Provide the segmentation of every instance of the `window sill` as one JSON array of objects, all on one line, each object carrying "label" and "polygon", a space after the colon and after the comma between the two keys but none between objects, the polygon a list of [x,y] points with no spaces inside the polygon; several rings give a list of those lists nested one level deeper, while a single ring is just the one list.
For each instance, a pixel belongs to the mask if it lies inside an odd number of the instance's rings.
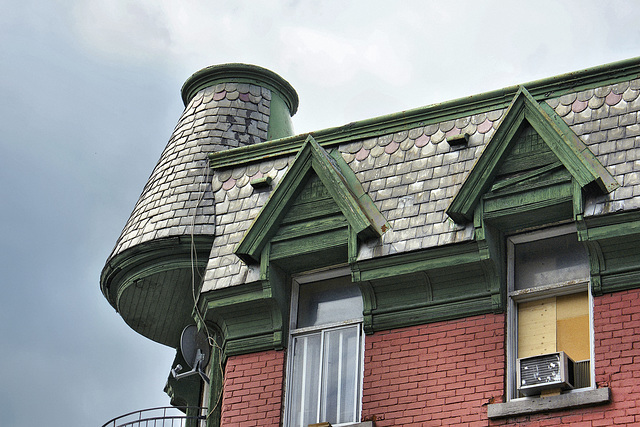
[{"label": "window sill", "polygon": [[551,411],[578,407],[583,406],[589,406],[602,404],[610,402],[611,394],[609,387],[563,394],[558,396],[531,398],[525,398],[503,403],[492,404],[488,405],[488,418],[492,419],[506,417],[523,415],[546,411]]}]

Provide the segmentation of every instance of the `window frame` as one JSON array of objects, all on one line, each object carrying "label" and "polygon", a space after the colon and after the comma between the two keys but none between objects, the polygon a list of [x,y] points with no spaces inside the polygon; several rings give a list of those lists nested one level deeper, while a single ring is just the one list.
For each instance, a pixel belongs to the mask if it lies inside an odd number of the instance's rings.
[{"label": "window frame", "polygon": [[[293,403],[291,394],[293,377],[295,338],[312,333],[336,330],[357,325],[359,342],[358,367],[358,376],[355,390],[356,394],[355,420],[333,425],[337,427],[342,426],[353,426],[358,425],[362,411],[365,335],[363,325],[363,314],[358,318],[349,319],[307,327],[297,328],[298,306],[300,286],[342,277],[347,278],[353,286],[358,286],[350,280],[350,267],[335,268],[334,268],[291,276],[291,294],[288,339],[288,346],[286,370],[285,391],[283,426],[292,426],[290,409]],[[318,386],[322,387],[324,377],[320,379]],[[319,362],[322,367],[323,361],[321,357]]]},{"label": "window frame", "polygon": [[562,226],[556,227],[519,234],[507,237],[506,241],[507,245],[507,341],[506,398],[507,402],[536,399],[538,397],[518,397],[516,376],[518,347],[518,304],[550,297],[568,295],[587,291],[589,316],[590,386],[566,391],[562,394],[577,393],[595,389],[594,340],[593,305],[594,305],[590,277],[578,280],[550,284],[522,290],[515,290],[515,249],[516,245],[550,238],[568,234],[576,234],[577,230],[574,223]]}]

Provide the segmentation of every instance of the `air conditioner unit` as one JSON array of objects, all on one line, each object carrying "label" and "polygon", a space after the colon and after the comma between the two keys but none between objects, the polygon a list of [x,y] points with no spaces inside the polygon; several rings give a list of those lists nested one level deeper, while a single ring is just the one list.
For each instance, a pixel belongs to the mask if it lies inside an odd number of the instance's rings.
[{"label": "air conditioner unit", "polygon": [[563,389],[570,389],[574,388],[574,361],[570,358],[562,351],[553,353],[517,359],[517,379],[518,389],[521,394],[525,396],[537,395],[543,390],[560,388]]}]

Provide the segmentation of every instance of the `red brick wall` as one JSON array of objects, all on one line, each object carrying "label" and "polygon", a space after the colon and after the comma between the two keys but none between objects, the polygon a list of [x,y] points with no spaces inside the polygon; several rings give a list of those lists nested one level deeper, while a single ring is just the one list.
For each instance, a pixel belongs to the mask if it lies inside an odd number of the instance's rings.
[{"label": "red brick wall", "polygon": [[221,426],[278,426],[280,423],[282,399],[284,388],[283,384],[284,378],[285,352],[272,350],[253,354],[229,357],[225,368],[224,391],[222,405]]},{"label": "red brick wall", "polygon": [[504,386],[505,344],[505,315],[495,315],[491,314],[376,333],[366,338],[363,390],[363,420],[376,419],[376,426],[451,425],[487,425],[486,409],[483,405],[493,399],[501,402]]},{"label": "red brick wall", "polygon": [[[612,403],[603,406],[577,409],[488,421],[486,404],[491,401],[501,402],[504,394],[505,344],[505,315],[486,315],[380,332],[366,337],[363,389],[363,420],[375,419],[377,427],[387,426],[488,425],[551,426],[561,425],[584,426],[640,425],[640,289],[596,297],[594,301],[594,331],[596,380],[599,387],[611,387]],[[230,357],[226,364],[222,413],[222,426],[279,426],[284,390],[285,351],[267,351],[248,355]]]}]

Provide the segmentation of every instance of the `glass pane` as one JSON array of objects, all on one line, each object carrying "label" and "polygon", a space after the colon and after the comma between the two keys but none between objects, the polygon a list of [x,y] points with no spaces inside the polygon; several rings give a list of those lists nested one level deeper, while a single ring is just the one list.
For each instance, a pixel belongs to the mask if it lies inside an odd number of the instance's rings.
[{"label": "glass pane", "polygon": [[362,300],[359,288],[351,282],[349,277],[342,277],[333,279],[301,285],[299,289],[298,311],[297,328],[314,326],[362,317],[363,307]]},{"label": "glass pane", "polygon": [[359,376],[360,368],[359,364],[360,332],[360,325],[355,325],[350,327],[330,330],[325,333],[324,341],[323,387],[324,404],[322,408],[321,421],[327,421],[333,424],[349,422],[355,422],[356,420],[359,385]]},{"label": "glass pane", "polygon": [[289,417],[291,426],[303,426],[305,427],[309,424],[318,422],[319,398],[320,365],[321,343],[321,332],[294,338],[293,345],[294,345],[293,368],[292,377],[290,382],[291,386],[291,401]]},{"label": "glass pane", "polygon": [[545,285],[560,283],[569,281],[589,278],[589,269],[588,256],[585,248],[577,239],[577,234],[568,234],[545,239],[515,245],[515,289],[520,290]]}]

